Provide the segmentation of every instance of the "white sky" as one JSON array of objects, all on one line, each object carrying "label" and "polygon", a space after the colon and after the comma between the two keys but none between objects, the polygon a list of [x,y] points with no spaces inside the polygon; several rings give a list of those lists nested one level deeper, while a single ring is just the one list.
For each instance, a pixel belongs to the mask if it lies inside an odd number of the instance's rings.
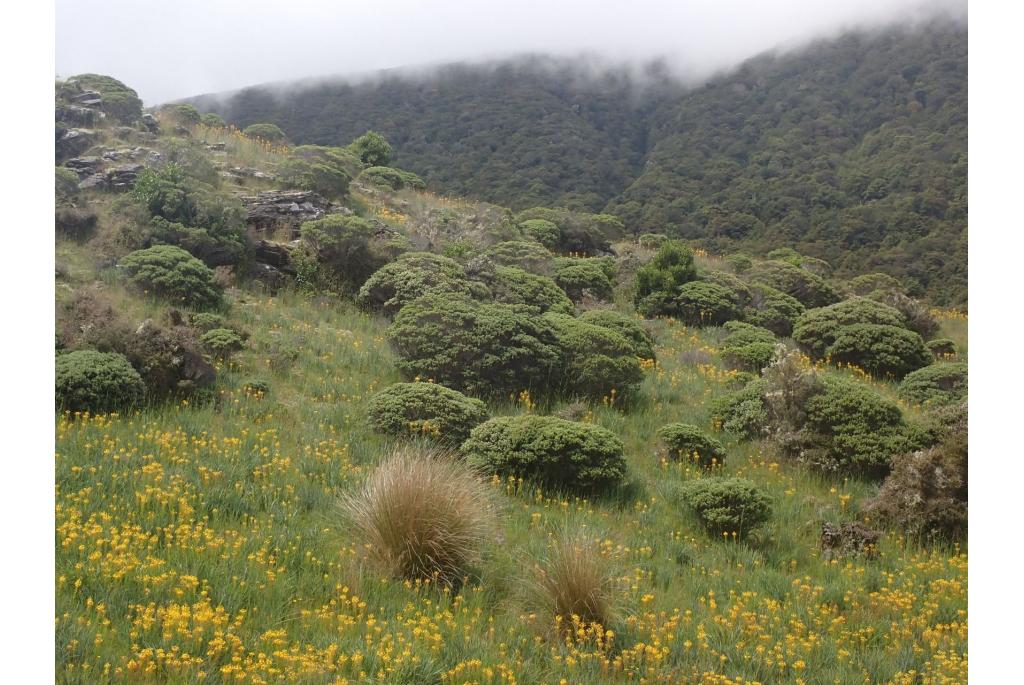
[{"label": "white sky", "polygon": [[665,57],[688,72],[703,75],[779,45],[789,45],[849,28],[921,16],[936,5],[961,15],[966,12],[966,0],[617,0],[522,0],[504,1],[440,0],[290,0],[281,3],[256,0],[56,0],[56,66],[59,77],[90,71],[112,75],[139,91],[147,105],[197,94],[280,80],[365,72],[378,69],[507,56],[526,51],[564,55],[588,51],[614,60]]}]

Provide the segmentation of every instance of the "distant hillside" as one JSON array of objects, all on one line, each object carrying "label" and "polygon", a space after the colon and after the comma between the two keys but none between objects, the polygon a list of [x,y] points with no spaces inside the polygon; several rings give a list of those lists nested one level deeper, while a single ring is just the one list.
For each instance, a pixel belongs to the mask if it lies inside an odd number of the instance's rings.
[{"label": "distant hillside", "polygon": [[486,66],[451,65],[424,77],[395,74],[359,84],[329,83],[294,88],[279,97],[266,87],[249,88],[225,98],[205,96],[191,100],[202,111],[216,111],[240,126],[268,120],[281,126],[294,142],[336,145],[372,128],[383,133],[395,148],[395,164],[421,174],[436,191],[476,197],[518,209],[542,204],[618,214],[634,232],[661,232],[699,240],[712,250],[745,249],[758,253],[784,245],[830,261],[842,276],[875,268],[901,278],[911,290],[946,305],[966,302],[967,27],[937,22],[921,29],[850,35],[813,45],[795,54],[759,57],[699,88],[685,90],[661,73],[640,82],[627,71],[584,71],[564,62],[536,58]]}]

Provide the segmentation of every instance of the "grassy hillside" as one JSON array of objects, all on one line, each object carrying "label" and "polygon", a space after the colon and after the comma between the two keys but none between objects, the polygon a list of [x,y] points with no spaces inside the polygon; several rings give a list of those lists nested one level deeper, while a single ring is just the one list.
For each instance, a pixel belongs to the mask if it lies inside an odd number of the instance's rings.
[{"label": "grassy hillside", "polygon": [[216,110],[241,127],[260,121],[276,122],[296,141],[332,145],[350,140],[368,128],[378,129],[394,144],[396,164],[421,174],[434,190],[479,198],[518,209],[542,204],[618,214],[636,233],[653,231],[702,240],[713,251],[744,249],[760,252],[785,245],[832,262],[845,275],[879,269],[902,279],[915,293],[943,305],[966,303],[966,27],[938,22],[917,29],[848,35],[789,54],[758,57],[703,86],[685,90],[659,70],[640,78],[625,72],[593,72],[577,65],[536,59],[483,66],[451,66],[426,76],[392,75],[357,84],[294,85],[276,94],[271,88],[251,87],[224,99],[210,96],[193,99],[202,110]]},{"label": "grassy hillside", "polygon": [[[664,235],[613,241],[616,224],[596,215],[552,211],[517,215],[499,206],[376,183],[354,148],[314,151],[247,138],[236,130],[189,122],[189,112],[164,111],[154,132],[101,125],[87,157],[144,145],[144,169],[128,193],[69,180],[66,166],[58,167],[57,303],[58,359],[86,349],[123,351],[147,383],[146,399],[112,412],[56,411],[56,658],[59,683],[239,683],[743,683],[963,682],[967,671],[967,552],[961,538],[926,538],[876,520],[861,507],[878,493],[881,480],[851,473],[825,473],[785,453],[779,443],[721,429],[713,405],[758,377],[726,359],[726,328],[707,324],[703,309],[692,326],[682,323],[690,310],[642,319],[633,293],[667,251]],[[382,436],[369,428],[368,399],[407,376],[390,321],[367,310],[350,279],[380,248],[389,255],[418,249],[450,255],[459,269],[492,280],[471,282],[472,295],[510,315],[524,311],[509,345],[539,320],[540,275],[583,263],[612,276],[612,296],[579,295],[569,309],[582,321],[591,310],[620,312],[652,333],[656,359],[617,358],[642,372],[630,401],[622,387],[586,397],[547,392],[548,378],[529,378],[530,388],[486,399],[492,416],[562,415],[607,429],[622,442],[627,477],[609,492],[584,493],[541,487],[529,477],[492,475],[482,479],[496,511],[496,529],[460,582],[454,586],[390,575],[340,508],[406,439]],[[145,286],[125,255],[173,244],[215,263],[238,230],[245,238],[242,253],[210,274],[224,301],[202,313],[181,302],[194,288],[172,297]],[[552,545],[567,529],[580,535],[584,567],[607,579],[598,592],[611,607],[602,623],[554,615],[533,592],[540,568],[552,573]],[[710,534],[683,497],[686,485],[722,477],[743,477],[765,492],[772,515],[748,536]],[[817,263],[786,252],[767,262],[697,251],[692,283],[728,283],[737,293],[778,272],[841,297],[866,282],[811,278]],[[267,233],[245,224],[240,198],[306,184],[339,192],[326,217],[304,224],[295,243],[286,223]],[[709,468],[667,456],[656,431],[675,421],[692,424],[721,441],[727,457]],[[901,399],[896,381],[818,360],[815,372],[885,398],[907,422],[927,424],[933,407]],[[884,531],[871,550],[837,556],[821,548],[822,523],[856,522]],[[948,338],[954,360],[967,360],[966,315],[937,309],[931,339]],[[262,280],[257,239],[291,251],[292,271],[273,281]],[[200,348],[216,379],[163,377],[194,345]],[[615,256],[570,258],[559,240],[612,241]],[[239,335],[232,354],[199,333],[211,327]],[[556,236],[551,253],[530,236],[550,218]],[[525,263],[536,272],[486,270],[485,260]],[[174,349],[140,347],[156,327]],[[329,250],[332,226],[342,226],[346,249]],[[639,306],[677,306],[655,292]]]}]

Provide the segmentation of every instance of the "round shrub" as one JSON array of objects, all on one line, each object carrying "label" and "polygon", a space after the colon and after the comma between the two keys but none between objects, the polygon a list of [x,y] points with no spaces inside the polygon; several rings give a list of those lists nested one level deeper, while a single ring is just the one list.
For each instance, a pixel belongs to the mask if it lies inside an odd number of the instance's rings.
[{"label": "round shrub", "polygon": [[463,268],[453,259],[426,252],[413,252],[401,255],[396,261],[387,264],[372,274],[361,287],[356,300],[358,305],[366,310],[377,311],[391,318],[406,304],[419,297],[430,294],[470,294],[470,286]]},{"label": "round shrub", "polygon": [[368,403],[368,416],[371,427],[378,433],[402,437],[423,436],[441,443],[457,447],[467,439],[472,428],[489,418],[485,404],[481,401],[436,383],[415,382],[394,384],[373,396]]},{"label": "round shrub", "polygon": [[227,124],[221,116],[213,112],[208,112],[200,116],[200,123],[207,127],[216,128],[223,128],[227,126]]},{"label": "round shrub", "polygon": [[666,447],[669,455],[674,459],[680,461],[695,461],[703,466],[710,466],[724,463],[725,451],[721,443],[717,440],[707,435],[697,426],[680,423],[673,423],[661,427],[656,433]]},{"label": "round shrub", "polygon": [[658,233],[649,233],[638,236],[637,241],[639,246],[649,249],[657,249],[669,240],[669,239],[666,235]]},{"label": "round shrub", "polygon": [[847,285],[849,291],[856,295],[867,296],[877,291],[903,291],[901,283],[895,278],[890,275],[876,272],[876,273],[863,274],[850,280]]},{"label": "round shrub", "polygon": [[494,418],[474,428],[461,450],[469,464],[488,473],[526,478],[546,486],[564,490],[583,492],[600,491],[622,483],[626,473],[623,442],[610,431],[594,424],[578,423],[548,416],[522,415]]},{"label": "round shrub", "polygon": [[531,241],[507,241],[494,244],[485,250],[484,255],[496,264],[511,267],[516,267],[535,274],[548,275],[552,273],[554,261],[554,255],[540,243]]},{"label": "round shrub", "polygon": [[721,285],[704,281],[691,281],[681,286],[676,297],[679,319],[688,325],[695,326],[715,326],[740,317],[738,297],[734,291]]},{"label": "round shrub", "polygon": [[902,315],[893,308],[866,298],[856,297],[832,305],[808,310],[797,319],[792,333],[793,337],[807,353],[816,358],[825,358],[828,349],[835,341],[843,327],[858,324],[871,324],[901,327],[905,324]]},{"label": "round shrub", "polygon": [[71,411],[88,411],[94,413],[102,413],[133,405],[144,397],[145,386],[139,374],[122,354],[114,353],[104,353],[92,350],[80,350],[58,355],[55,364],[56,408]]},{"label": "round shrub", "polygon": [[926,342],[925,344],[934,357],[939,358],[944,358],[956,355],[956,345],[953,340],[944,338],[938,338]]},{"label": "round shrub", "polygon": [[150,248],[133,252],[125,256],[119,264],[127,273],[129,282],[139,289],[197,309],[216,308],[222,304],[221,288],[214,278],[214,272],[184,249],[170,245],[157,245]]},{"label": "round shrub", "polygon": [[774,335],[770,330],[738,321],[729,321],[724,326],[728,333],[721,343],[720,350],[725,361],[733,367],[755,372],[759,371],[770,363],[775,354],[775,350],[778,343]]},{"label": "round shrub", "polygon": [[925,346],[921,336],[902,327],[872,324],[857,324],[841,327],[834,341],[826,351],[826,357],[834,363],[846,363],[856,365],[874,376],[883,377],[902,378],[908,373],[926,366],[932,362],[933,356]]},{"label": "round shrub", "polygon": [[737,537],[744,537],[751,531],[761,526],[771,518],[772,506],[770,497],[752,482],[742,478],[720,478],[706,477],[687,482],[681,489],[682,500],[697,516],[708,531],[715,536],[735,533]]},{"label": "round shrub", "polygon": [[219,359],[227,359],[234,353],[242,349],[244,345],[243,340],[234,330],[223,328],[214,328],[202,334],[199,341],[203,348],[210,354]]},{"label": "round shrub", "polygon": [[287,137],[284,131],[278,125],[271,123],[255,123],[246,127],[242,132],[245,136],[270,142],[282,142],[286,141]]},{"label": "round shrub", "polygon": [[457,589],[481,557],[481,551],[496,531],[496,517],[488,486],[462,464],[439,455],[417,452],[404,448],[390,455],[375,468],[361,489],[342,500],[342,511],[360,540],[383,571],[398,579],[429,581]]},{"label": "round shrub", "polygon": [[650,262],[637,270],[634,299],[637,309],[646,317],[675,314],[677,305],[674,298],[680,286],[695,279],[697,275],[692,251],[676,241],[667,241],[660,246],[657,252]]},{"label": "round shrub", "polygon": [[598,300],[607,301],[611,299],[613,295],[612,284],[603,267],[593,258],[567,260],[571,263],[560,262],[555,266],[554,282],[574,301],[579,302],[586,294]]},{"label": "round shrub", "polygon": [[968,369],[966,363],[940,363],[926,366],[905,376],[899,387],[899,395],[903,400],[923,404],[942,404],[958,402],[967,397],[968,387]]},{"label": "round shrub", "polygon": [[755,283],[768,286],[791,296],[807,307],[823,307],[839,301],[840,295],[834,288],[820,277],[789,262],[776,260],[757,263],[750,271],[750,279]]},{"label": "round shrub", "polygon": [[206,332],[218,328],[226,328],[224,317],[218,314],[209,312],[198,312],[191,315],[189,319],[192,327],[202,332]]},{"label": "round shrub", "polygon": [[529,219],[520,223],[519,226],[528,237],[534,240],[550,250],[554,248],[558,245],[560,238],[560,232],[558,226],[553,222],[543,219]]},{"label": "round shrub", "polygon": [[396,191],[408,188],[422,190],[426,188],[426,184],[422,178],[411,172],[384,166],[374,166],[361,171],[358,180],[378,186]]},{"label": "round shrub", "polygon": [[575,312],[575,307],[564,291],[550,278],[529,272],[515,267],[496,266],[492,277],[484,280],[496,302],[513,305],[523,305],[539,313],[550,311],[560,313],[571,314]]},{"label": "round shrub", "polygon": [[428,295],[402,307],[388,331],[388,338],[399,356],[398,367],[408,378],[421,377],[475,395],[504,397],[527,389],[537,396],[548,392],[550,380],[557,377],[557,366],[561,358],[554,329],[551,323],[543,318],[508,305],[476,302],[466,297],[447,295]]},{"label": "round shrub", "polygon": [[544,316],[553,325],[561,358],[558,368],[561,379],[559,390],[561,394],[599,400],[607,397],[627,400],[635,396],[643,379],[643,372],[632,346],[624,337],[614,330],[596,325],[562,314],[549,313]]},{"label": "round shrub", "polygon": [[732,274],[721,271],[707,271],[700,277],[700,281],[703,281],[721,286],[733,292],[740,307],[745,308],[750,305],[754,295],[751,289],[743,280]]},{"label": "round shrub", "polygon": [[369,129],[367,132],[357,138],[348,146],[348,150],[357,156],[362,163],[370,167],[377,166],[387,166],[391,160],[392,147],[382,135]]},{"label": "round shrub", "polygon": [[650,360],[656,359],[653,338],[636,319],[612,310],[604,309],[587,310],[579,317],[580,321],[610,329],[616,331],[626,339],[632,347],[634,354],[641,359]]},{"label": "round shrub", "polygon": [[749,304],[744,308],[744,318],[747,322],[767,329],[779,336],[787,337],[792,334],[795,322],[805,312],[805,307],[797,299],[768,286],[756,285],[750,288],[751,296]]},{"label": "round shrub", "polygon": [[386,252],[377,241],[375,227],[359,217],[334,214],[320,219],[302,224],[300,231],[303,247],[311,257],[315,266],[309,273],[301,274],[303,279],[321,287],[336,287],[344,291],[356,289],[364,283],[370,275],[389,261]]},{"label": "round shrub", "polygon": [[917,333],[925,340],[932,338],[939,332],[940,326],[938,322],[927,305],[898,291],[875,291],[869,295],[870,299],[880,302],[897,310],[902,316],[907,328]]}]

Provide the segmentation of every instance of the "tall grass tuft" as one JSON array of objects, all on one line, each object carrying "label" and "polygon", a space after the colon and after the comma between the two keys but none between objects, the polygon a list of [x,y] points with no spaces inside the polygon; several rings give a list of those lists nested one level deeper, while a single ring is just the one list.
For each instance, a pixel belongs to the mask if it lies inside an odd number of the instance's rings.
[{"label": "tall grass tuft", "polygon": [[488,486],[471,470],[448,454],[407,447],[395,449],[372,473],[361,490],[342,499],[342,510],[368,549],[372,557],[387,573],[397,578],[428,581],[447,587],[458,588],[480,556],[484,545],[496,529],[495,511]]},{"label": "tall grass tuft", "polygon": [[549,547],[546,556],[535,564],[532,581],[527,585],[528,601],[549,615],[553,622],[567,630],[575,624],[598,623],[607,628],[616,618],[613,593],[614,569],[610,560],[601,555],[596,543],[582,528],[566,528],[556,534]]}]

